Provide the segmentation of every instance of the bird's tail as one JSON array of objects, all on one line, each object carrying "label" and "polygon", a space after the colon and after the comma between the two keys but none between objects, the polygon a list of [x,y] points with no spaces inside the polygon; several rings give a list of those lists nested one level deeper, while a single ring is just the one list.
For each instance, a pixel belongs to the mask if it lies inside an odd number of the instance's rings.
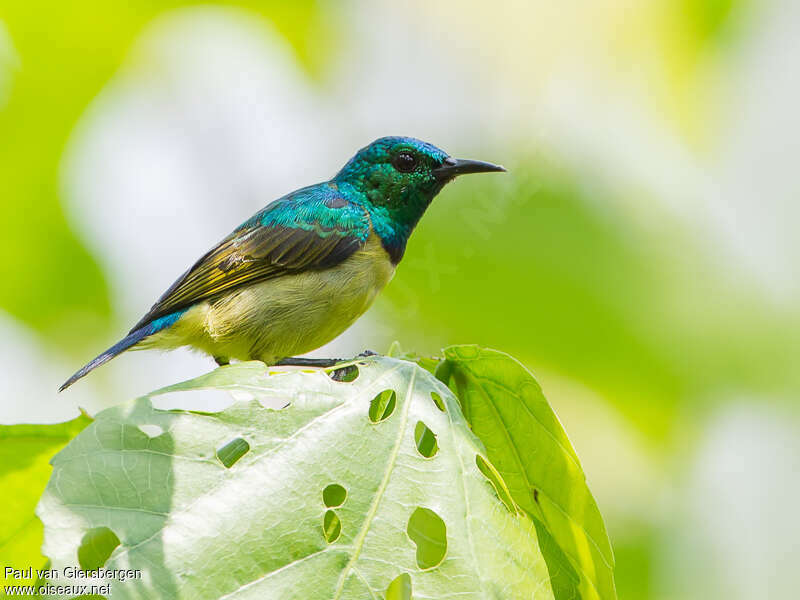
[{"label": "bird's tail", "polygon": [[185,311],[182,310],[160,318],[149,323],[132,331],[124,338],[100,354],[76,372],[64,383],[59,387],[59,392],[64,390],[96,368],[104,364],[126,350],[130,348],[145,338],[169,327],[175,323]]}]

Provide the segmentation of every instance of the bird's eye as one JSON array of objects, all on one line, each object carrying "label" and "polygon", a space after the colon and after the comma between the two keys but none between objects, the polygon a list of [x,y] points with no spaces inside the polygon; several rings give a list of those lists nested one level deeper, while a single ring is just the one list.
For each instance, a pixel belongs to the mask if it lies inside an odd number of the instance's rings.
[{"label": "bird's eye", "polygon": [[411,152],[400,152],[392,158],[392,164],[397,171],[404,172],[412,172],[416,167],[418,162],[416,157]]}]

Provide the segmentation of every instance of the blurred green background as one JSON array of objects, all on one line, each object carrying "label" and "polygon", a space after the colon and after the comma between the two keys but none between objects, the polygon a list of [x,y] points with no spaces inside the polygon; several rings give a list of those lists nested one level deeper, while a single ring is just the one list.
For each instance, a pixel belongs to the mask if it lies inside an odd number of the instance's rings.
[{"label": "blurred green background", "polygon": [[381,135],[413,135],[433,142],[455,155],[501,162],[510,174],[459,181],[440,194],[412,238],[396,277],[373,308],[353,329],[316,354],[347,355],[369,348],[385,350],[393,339],[422,354],[452,343],[478,343],[512,353],[535,371],[581,457],[616,549],[619,598],[789,598],[797,594],[800,526],[800,417],[798,410],[800,331],[797,159],[800,154],[799,4],[790,0],[517,1],[305,2],[7,2],[0,6],[0,275],[0,422],[53,422],[167,384],[211,369],[211,361],[186,352],[127,354],[58,397],[54,390],[74,369],[121,336],[194,259],[268,201],[302,185],[329,178],[355,150]]}]

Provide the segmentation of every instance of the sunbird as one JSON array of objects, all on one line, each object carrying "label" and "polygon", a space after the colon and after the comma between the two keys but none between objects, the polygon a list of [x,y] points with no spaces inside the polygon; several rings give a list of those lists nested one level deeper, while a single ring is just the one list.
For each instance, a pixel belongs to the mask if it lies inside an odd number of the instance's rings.
[{"label": "sunbird", "polygon": [[475,160],[456,159],[431,144],[409,137],[383,137],[358,151],[332,179],[291,192],[267,205],[206,253],[170,287],[124,338],[97,356],[69,378],[59,392],[126,350],[154,348],[168,350],[186,346],[209,354],[221,366],[232,360],[259,360],[270,365],[333,366],[335,359],[303,359],[294,355],[308,353],[337,337],[361,316],[392,277],[403,256],[410,235],[435,196],[452,180],[462,174],[506,171],[502,166]]}]

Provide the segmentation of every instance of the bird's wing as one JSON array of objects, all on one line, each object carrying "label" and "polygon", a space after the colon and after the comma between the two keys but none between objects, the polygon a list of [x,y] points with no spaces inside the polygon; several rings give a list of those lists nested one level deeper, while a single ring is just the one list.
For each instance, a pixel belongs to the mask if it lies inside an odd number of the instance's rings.
[{"label": "bird's wing", "polygon": [[364,208],[332,193],[310,193],[300,189],[299,197],[291,195],[276,201],[261,211],[204,255],[170,287],[131,331],[134,331],[153,320],[239,287],[289,274],[329,268],[343,261],[365,244],[370,232],[370,219]]}]

